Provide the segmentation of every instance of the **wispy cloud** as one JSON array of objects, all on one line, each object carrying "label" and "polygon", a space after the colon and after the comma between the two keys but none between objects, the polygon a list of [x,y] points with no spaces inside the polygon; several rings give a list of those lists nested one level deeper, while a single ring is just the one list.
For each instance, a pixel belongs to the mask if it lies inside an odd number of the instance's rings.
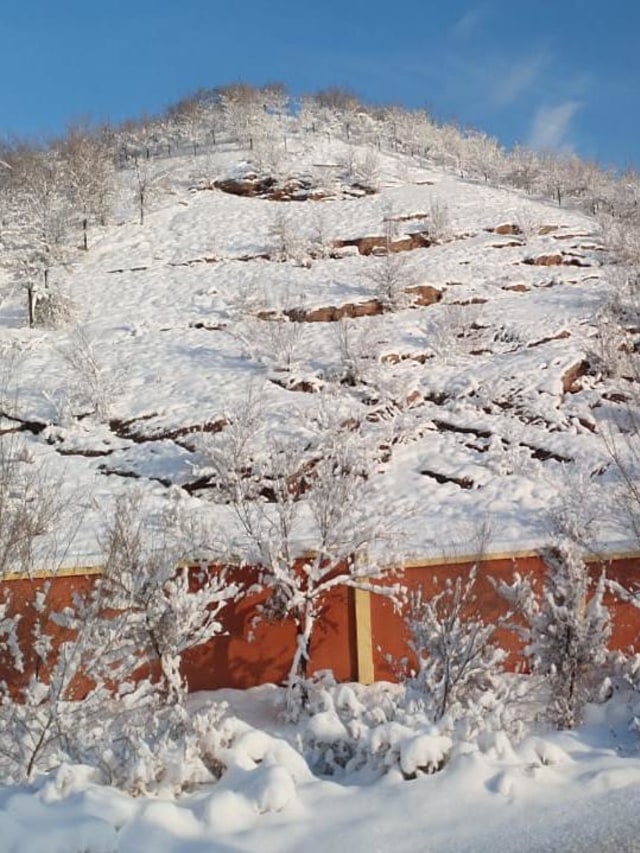
[{"label": "wispy cloud", "polygon": [[512,104],[536,83],[547,65],[549,58],[547,51],[545,50],[507,66],[497,66],[492,70],[489,91],[489,99],[494,106],[499,108],[506,107]]},{"label": "wispy cloud", "polygon": [[465,39],[470,37],[476,30],[486,10],[485,4],[469,10],[456,20],[450,30],[450,36],[459,39]]},{"label": "wispy cloud", "polygon": [[539,108],[533,119],[528,141],[530,147],[536,149],[571,149],[571,144],[568,138],[572,121],[583,105],[581,101],[569,100],[554,106],[543,106]]}]

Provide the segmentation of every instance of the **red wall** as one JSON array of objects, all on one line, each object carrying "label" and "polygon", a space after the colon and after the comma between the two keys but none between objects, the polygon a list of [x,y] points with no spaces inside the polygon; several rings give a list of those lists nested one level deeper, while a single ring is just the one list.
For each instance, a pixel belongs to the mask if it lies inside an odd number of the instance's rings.
[{"label": "red wall", "polygon": [[[257,606],[265,601],[265,593],[253,593],[226,607],[222,615],[227,634],[184,654],[183,670],[191,691],[224,687],[244,688],[270,682],[282,683],[287,677],[295,649],[295,627],[291,621],[279,622],[255,621]],[[331,592],[313,633],[310,651],[309,673],[321,669],[332,669],[338,679],[353,680],[357,678],[354,604],[352,591],[335,587]]]},{"label": "red wall", "polygon": [[[390,601],[383,596],[372,595],[370,599],[374,672],[376,680],[397,680],[397,662],[408,657],[407,634],[402,616],[395,611]],[[474,591],[476,598],[474,606],[488,623],[509,610],[506,602],[497,594],[491,581],[510,583],[515,572],[523,576],[532,575],[541,586],[548,567],[540,556],[490,559],[480,562]],[[473,562],[415,566],[406,569],[402,581],[403,585],[410,590],[422,589],[427,596],[435,594],[444,587],[446,580],[468,575]],[[607,593],[605,603],[610,609],[613,626],[610,648],[624,650],[640,644],[640,610]],[[627,558],[618,560],[590,564],[591,575],[596,579],[604,567],[608,578],[615,580],[628,589],[633,589],[640,584],[640,558]],[[525,667],[520,653],[522,646],[515,632],[500,628],[496,633],[496,640],[502,648],[509,652],[507,666],[512,669]]]},{"label": "red wall", "polygon": [[[183,668],[190,690],[214,689],[221,687],[244,688],[267,682],[282,683],[286,678],[295,648],[295,628],[290,622],[254,622],[257,607],[264,599],[264,593],[251,593],[226,608],[222,616],[228,634],[184,654]],[[354,596],[351,590],[336,587],[329,596],[312,638],[309,673],[322,669],[332,669],[339,680],[357,679],[357,644]],[[31,579],[9,580],[0,585],[0,600],[9,593],[12,611],[21,613],[20,634],[23,648],[27,650],[25,674],[16,673],[5,653],[0,655],[0,678],[16,690],[23,686],[37,664],[36,655],[27,651],[31,648],[30,636],[37,618],[33,606],[35,594],[50,584],[49,607],[52,612],[71,605],[74,592],[86,593],[94,582],[95,575],[59,576],[51,580]],[[407,655],[404,622],[386,597],[372,594],[370,599],[374,673],[376,679],[395,679],[394,667],[387,660],[388,655],[398,660]],[[476,607],[489,621],[505,611],[505,605],[496,593],[488,578],[510,582],[515,570],[524,575],[531,573],[541,580],[546,568],[538,556],[515,559],[508,558],[483,561],[478,574]],[[410,590],[421,586],[428,595],[437,592],[446,579],[468,574],[471,563],[406,568],[402,581]],[[610,598],[614,624],[612,648],[626,649],[635,644],[640,633],[640,609]],[[640,559],[626,558],[606,565],[608,576],[632,590],[640,582]],[[497,639],[510,653],[510,666],[522,665],[518,642],[513,633],[502,630]],[[60,642],[67,638],[64,631],[49,624]],[[81,693],[89,682],[74,684],[74,692]],[[238,579],[245,578],[250,570],[238,570]],[[595,577],[601,567],[597,564],[591,568]]]}]

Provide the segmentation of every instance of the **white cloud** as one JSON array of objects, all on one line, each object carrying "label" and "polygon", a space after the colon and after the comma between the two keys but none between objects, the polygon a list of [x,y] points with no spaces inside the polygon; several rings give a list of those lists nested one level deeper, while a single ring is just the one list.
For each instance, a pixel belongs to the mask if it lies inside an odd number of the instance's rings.
[{"label": "white cloud", "polygon": [[533,119],[528,143],[531,148],[538,149],[558,149],[571,147],[567,139],[573,119],[583,105],[580,101],[570,100],[554,106],[544,106],[539,109]]}]

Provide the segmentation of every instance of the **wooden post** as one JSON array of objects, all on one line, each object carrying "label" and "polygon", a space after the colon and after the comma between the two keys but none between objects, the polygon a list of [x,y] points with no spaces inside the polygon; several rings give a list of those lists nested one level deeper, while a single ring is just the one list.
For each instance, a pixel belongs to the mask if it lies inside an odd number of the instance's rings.
[{"label": "wooden post", "polygon": [[357,680],[363,684],[371,684],[375,679],[373,655],[370,597],[370,591],[355,588],[355,619],[357,663]]}]

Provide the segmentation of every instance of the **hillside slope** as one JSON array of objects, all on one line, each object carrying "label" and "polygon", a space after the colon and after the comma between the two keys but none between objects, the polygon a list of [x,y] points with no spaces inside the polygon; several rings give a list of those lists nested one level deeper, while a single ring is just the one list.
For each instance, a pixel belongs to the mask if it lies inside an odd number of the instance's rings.
[{"label": "hillside slope", "polygon": [[[23,293],[5,286],[0,312],[0,344],[4,365],[2,430],[26,441],[19,464],[37,467],[56,483],[78,529],[66,560],[87,564],[100,560],[99,531],[115,495],[136,488],[143,493],[151,509],[196,513],[228,541],[230,509],[218,500],[211,450],[249,398],[260,413],[261,442],[241,464],[249,466],[272,440],[310,441],[310,425],[327,409],[342,429],[356,427],[373,451],[376,491],[371,514],[394,511],[405,554],[411,557],[437,556],[454,548],[466,553],[482,527],[488,551],[523,550],[547,540],[559,517],[582,517],[598,547],[621,549],[629,537],[612,510],[617,477],[603,438],[620,406],[613,384],[599,370],[599,315],[610,301],[609,262],[593,218],[506,190],[470,182],[399,155],[378,155],[367,187],[349,175],[353,146],[301,137],[289,149],[285,177],[257,176],[237,151],[223,149],[199,158],[176,158],[155,164],[156,198],[143,226],[135,223],[133,171],[119,172],[121,207],[117,222],[101,230],[88,253],[79,251],[55,277],[76,306],[73,322],[57,330],[26,329]],[[300,548],[313,545],[299,530]]]}]

